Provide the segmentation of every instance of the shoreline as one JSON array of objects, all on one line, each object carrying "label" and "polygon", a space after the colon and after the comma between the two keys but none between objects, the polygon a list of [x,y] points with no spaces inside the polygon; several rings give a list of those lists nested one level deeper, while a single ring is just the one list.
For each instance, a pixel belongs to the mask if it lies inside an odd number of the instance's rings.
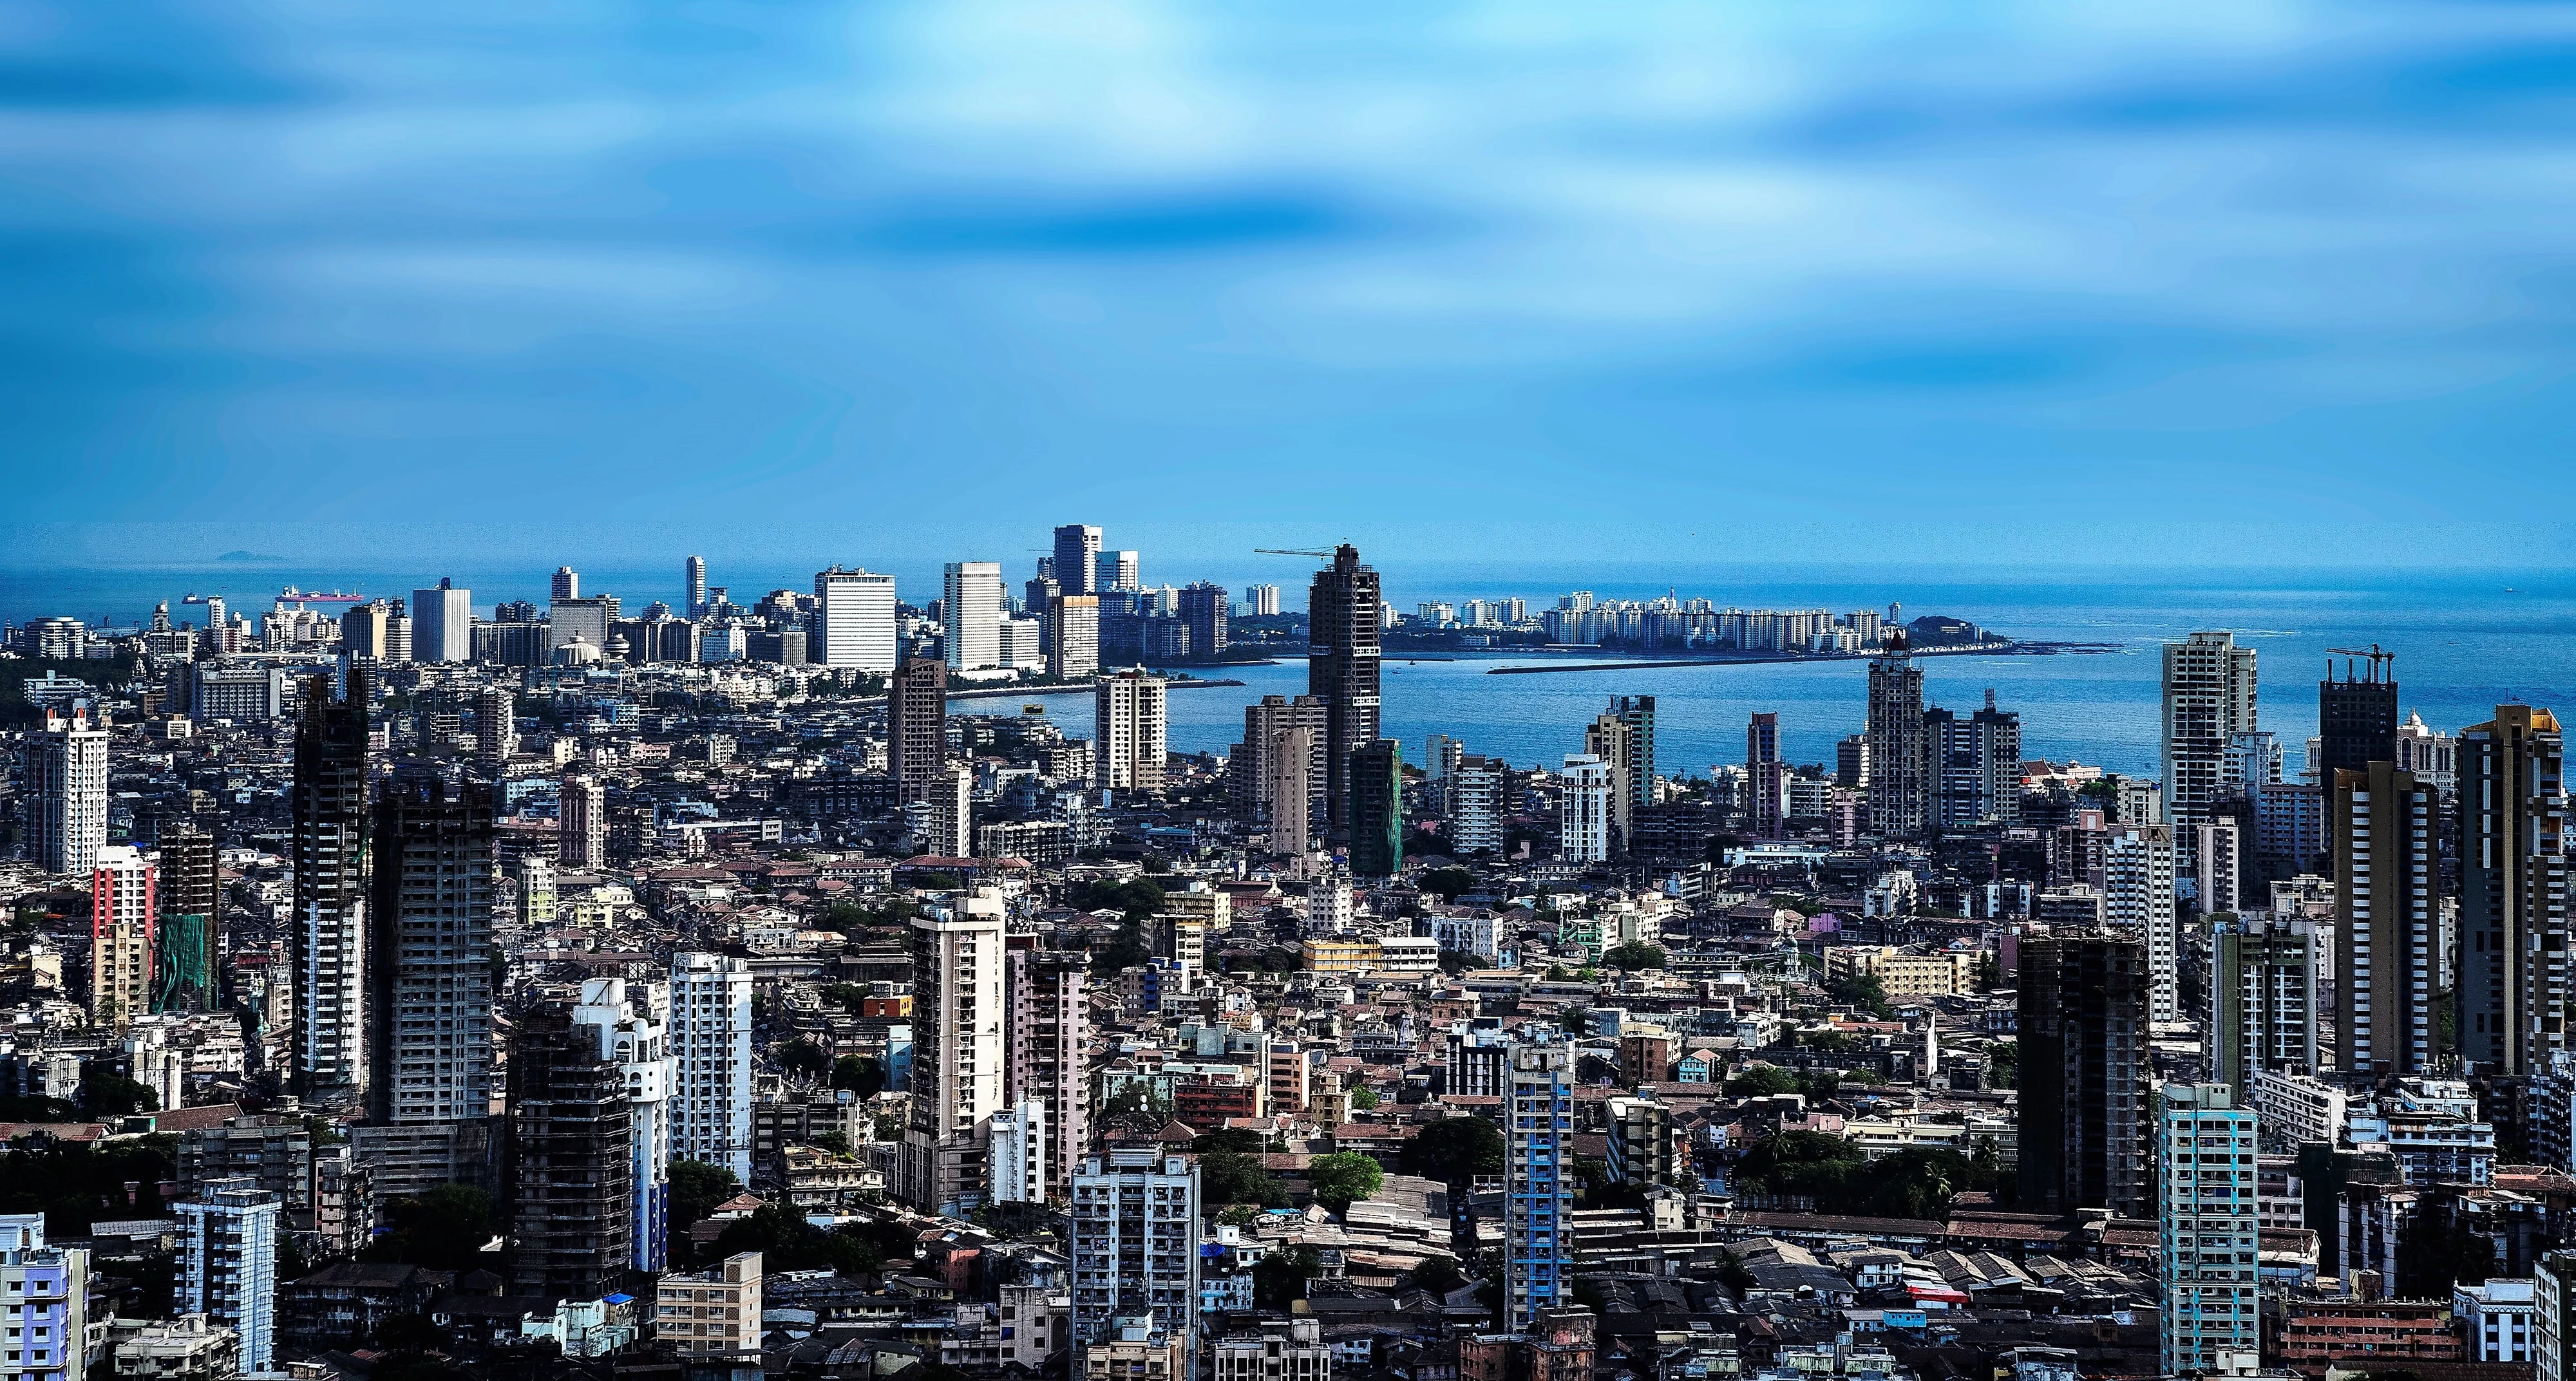
[{"label": "shoreline", "polygon": [[[1881,654],[1857,651],[1844,653],[1746,654],[1732,656],[1649,658],[1606,662],[1592,661],[1563,665],[1495,667],[1487,669],[1486,675],[1543,674],[1684,667],[1759,665],[1770,666],[1871,659]],[[1913,648],[1915,656],[2002,656],[2103,655],[2119,651],[2122,645],[2110,643],[2019,642],[1950,648]]]},{"label": "shoreline", "polygon": [[[977,687],[963,690],[951,689],[946,695],[947,700],[1070,695],[1092,695],[1096,683],[1079,685]],[[1213,679],[1193,678],[1186,680],[1173,680],[1165,682],[1167,690],[1194,688],[1241,687],[1250,683],[1237,679]],[[871,697],[881,701],[884,697]]]}]

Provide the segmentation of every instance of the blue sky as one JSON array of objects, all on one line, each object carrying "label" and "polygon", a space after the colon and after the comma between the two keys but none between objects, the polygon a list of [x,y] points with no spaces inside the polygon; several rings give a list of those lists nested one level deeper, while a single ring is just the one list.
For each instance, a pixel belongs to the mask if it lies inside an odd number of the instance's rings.
[{"label": "blue sky", "polygon": [[759,552],[791,530],[864,551],[1000,556],[1052,521],[1102,520],[1165,552],[1362,538],[1418,556],[1582,559],[2347,562],[2383,546],[2408,562],[2567,564],[2556,484],[2571,418],[2576,7],[2546,3],[1532,4],[802,3],[0,3],[0,455],[22,523],[185,519],[180,547],[371,542],[421,523],[534,552],[567,527],[601,542]]}]

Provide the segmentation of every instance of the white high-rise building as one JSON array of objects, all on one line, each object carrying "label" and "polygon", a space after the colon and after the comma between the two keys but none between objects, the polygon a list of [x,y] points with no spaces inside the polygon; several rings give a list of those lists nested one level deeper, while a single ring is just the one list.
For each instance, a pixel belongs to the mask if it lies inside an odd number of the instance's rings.
[{"label": "white high-rise building", "polygon": [[989,1141],[989,1194],[991,1202],[1044,1202],[1045,1105],[1031,1098],[1005,1107],[992,1117]]},{"label": "white high-rise building", "polygon": [[631,1132],[633,1266],[637,1271],[656,1272],[664,1266],[669,1191],[668,1166],[672,1158],[669,1099],[675,1070],[667,1032],[668,990],[657,984],[630,986],[620,978],[585,979],[573,1022],[599,1032],[600,1055],[625,1067]]},{"label": "white high-rise building", "polygon": [[2164,822],[2188,827],[2208,821],[2215,802],[2241,782],[2242,759],[2234,749],[2239,736],[2257,732],[2256,650],[2236,645],[2232,632],[2195,632],[2185,641],[2163,645],[2163,776]]},{"label": "white high-rise building", "polygon": [[1142,591],[1139,552],[1132,550],[1099,550],[1096,555],[1096,573],[1092,593],[1117,592],[1136,593]]},{"label": "white high-rise building", "polygon": [[566,869],[587,870],[605,867],[607,820],[605,783],[587,774],[568,774],[562,781],[559,797],[559,819],[558,860]]},{"label": "white high-rise building", "polygon": [[1508,766],[1499,758],[1469,755],[1458,758],[1445,783],[1443,801],[1452,852],[1462,857],[1489,851],[1499,856],[1505,842],[1504,811]]},{"label": "white high-rise building", "polygon": [[942,857],[967,857],[973,853],[973,802],[974,768],[968,763],[952,762],[945,765],[932,784],[934,788],[929,799],[929,852]]},{"label": "white high-rise building", "polygon": [[74,705],[66,712],[49,706],[43,728],[29,735],[26,762],[26,833],[34,860],[48,873],[85,874],[94,869],[108,834],[108,733],[85,706]]},{"label": "white high-rise building", "polygon": [[1095,690],[1094,784],[1102,789],[1162,790],[1166,761],[1166,682],[1137,667],[1100,680]]},{"label": "white high-rise building", "polygon": [[1280,612],[1280,586],[1265,583],[1246,586],[1245,595],[1246,614],[1253,617],[1274,616]]},{"label": "white high-rise building", "polygon": [[2149,976],[2148,1017],[2150,1022],[2182,1021],[2179,975],[2181,940],[2176,901],[2175,828],[2169,825],[2113,826],[2105,840],[2103,865],[2104,919],[2111,928],[2138,936],[2146,944]]},{"label": "white high-rise building", "polygon": [[910,1123],[901,1152],[898,1197],[923,1211],[963,1216],[976,1206],[986,1188],[985,1145],[991,1117],[1004,1106],[1004,901],[996,888],[954,894],[911,922],[914,966],[914,1065]]},{"label": "white high-rise building", "polygon": [[93,1020],[103,1028],[122,1029],[150,1009],[152,929],[156,918],[156,869],[138,850],[123,844],[101,848],[92,875],[93,934],[91,968]]},{"label": "white high-rise building", "polygon": [[668,1035],[673,1069],[669,1124],[670,1158],[721,1166],[747,1183],[752,1173],[752,979],[746,959],[685,950],[672,956]]},{"label": "white high-rise building", "polygon": [[1614,767],[1599,757],[1588,754],[1568,754],[1558,777],[1560,803],[1560,857],[1567,862],[1603,862],[1610,856],[1613,830],[1612,801],[1616,786]]},{"label": "white high-rise building", "polygon": [[893,575],[834,567],[815,575],[815,607],[808,642],[808,661],[816,665],[873,674],[889,674],[896,668],[896,589]]},{"label": "white high-rise building", "polygon": [[1183,1357],[1173,1377],[1194,1377],[1199,1289],[1200,1168],[1194,1160],[1156,1147],[1113,1147],[1104,1155],[1089,1156],[1072,1182],[1072,1342],[1082,1350],[1120,1340],[1116,1320],[1144,1319],[1155,1345],[1178,1345]]},{"label": "white high-rise building", "polygon": [[2159,1091],[2157,1124],[2158,1196],[2161,1242],[2160,1375],[2233,1375],[2253,1370],[2257,1363],[2259,1314],[2256,1257],[2260,1233],[2256,1191],[2256,1115],[2233,1106],[2226,1085],[2167,1084]]},{"label": "white high-rise building", "polygon": [[175,1314],[205,1314],[213,1322],[234,1330],[240,1341],[240,1370],[245,1374],[275,1371],[276,1249],[284,1203],[276,1192],[260,1189],[258,1179],[248,1176],[206,1180],[197,1198],[173,1205],[184,1229],[174,1275]]},{"label": "white high-rise building", "polygon": [[944,566],[942,615],[946,663],[952,671],[983,670],[1001,665],[1000,625],[1006,612],[1001,565],[990,562],[951,562]]},{"label": "white high-rise building", "polygon": [[997,666],[1008,669],[1042,672],[1046,669],[1048,656],[1044,643],[1044,623],[1043,619],[1010,617],[1000,620],[997,630]]},{"label": "white high-rise building", "polygon": [[472,660],[472,604],[470,590],[456,588],[444,578],[436,589],[414,589],[409,609],[412,625],[412,661],[424,663],[467,662]]},{"label": "white high-rise building", "polygon": [[550,599],[554,601],[566,601],[580,598],[580,577],[574,569],[568,566],[560,566],[553,574],[550,589]]},{"label": "white high-rise building", "polygon": [[706,562],[700,556],[690,555],[684,561],[685,608],[682,616],[693,619],[699,617],[707,604]]}]

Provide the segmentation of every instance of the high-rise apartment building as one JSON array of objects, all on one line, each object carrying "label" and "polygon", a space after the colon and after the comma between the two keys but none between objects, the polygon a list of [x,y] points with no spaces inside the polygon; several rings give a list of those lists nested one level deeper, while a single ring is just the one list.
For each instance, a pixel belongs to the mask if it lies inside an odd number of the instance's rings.
[{"label": "high-rise apartment building", "polygon": [[183,1227],[174,1273],[174,1313],[204,1314],[214,1323],[234,1330],[240,1341],[240,1363],[243,1374],[272,1372],[275,1368],[277,1270],[276,1255],[283,1211],[281,1197],[247,1176],[212,1180],[203,1185],[197,1197],[172,1205]]},{"label": "high-rise apartment building", "polygon": [[1002,1107],[1006,1066],[1003,1034],[1006,1006],[1002,980],[1005,946],[1003,904],[997,892],[957,893],[911,922],[914,966],[914,1055],[910,1123],[900,1152],[898,1197],[924,1212],[963,1214],[978,1206],[986,1181],[984,1142],[990,1117]]},{"label": "high-rise apartment building", "polygon": [[630,1154],[628,1203],[633,1270],[650,1272],[662,1269],[668,1232],[669,1166],[671,1160],[670,1097],[674,1071],[666,1021],[668,990],[657,984],[629,985],[620,978],[586,978],[573,1019],[576,1029],[592,1032],[601,1055],[619,1065],[624,1073]]},{"label": "high-rise apartment building", "polygon": [[2260,1235],[2256,1183],[2256,1116],[2234,1105],[2227,1085],[2164,1084],[2157,1101],[2156,1149],[2160,1246],[2160,1375],[2244,1375],[2257,1367],[2259,1347],[2257,1253]]},{"label": "high-rise apartment building", "polygon": [[412,661],[424,663],[451,663],[472,661],[473,610],[470,590],[453,587],[451,580],[442,579],[436,588],[414,589],[409,607],[412,621]]},{"label": "high-rise apartment building", "polygon": [[1381,587],[1377,571],[1361,563],[1355,546],[1338,545],[1331,566],[1317,572],[1310,588],[1308,690],[1327,707],[1323,747],[1326,777],[1323,791],[1328,841],[1347,841],[1349,756],[1353,749],[1380,738],[1381,652]]},{"label": "high-rise apartment building", "polygon": [[108,835],[108,732],[86,704],[47,708],[43,728],[29,735],[25,761],[25,827],[31,858],[48,873],[85,874],[94,869]]},{"label": "high-rise apartment building", "polygon": [[[2191,828],[2197,840],[2194,847],[2185,851],[2194,863],[2194,894],[2199,912],[2205,916],[2238,912],[2246,891],[2244,833],[2237,818],[2220,817]],[[2239,801],[2232,806],[2240,809],[2251,803]]]},{"label": "high-rise apartment building", "polygon": [[1786,810],[1788,770],[1781,756],[1779,737],[1779,716],[1774,712],[1752,713],[1747,730],[1746,764],[1750,802],[1748,813],[1750,828],[1759,837],[1778,838]]},{"label": "high-rise apartment building", "polygon": [[2167,825],[2123,825],[2112,827],[2103,845],[2103,918],[2112,929],[2141,937],[2146,947],[2149,981],[2148,1020],[2161,1023],[2185,1020],[2181,1001],[2182,933],[2176,901],[2174,827]]},{"label": "high-rise apartment building", "polygon": [[2025,1211],[2056,1213],[2103,1207],[2122,1217],[2144,1217],[2150,1210],[2151,1067],[2147,1023],[2147,956],[2141,939],[2093,931],[2025,937],[2019,948],[2019,1200]]},{"label": "high-rise apartment building", "polygon": [[1191,656],[1211,660],[1221,656],[1229,645],[1231,605],[1225,588],[1208,582],[1198,582],[1181,588],[1178,599],[1178,615],[1187,631]]},{"label": "high-rise apartment building", "polygon": [[2380,653],[2375,646],[2369,652],[2345,654],[2341,675],[2337,675],[2331,654],[2326,677],[2319,682],[2320,728],[2317,768],[2319,783],[2331,783],[2335,771],[2367,771],[2370,762],[2398,761],[2399,687],[2393,675],[2393,654]]},{"label": "high-rise apartment building", "polygon": [[[1244,739],[1232,748],[1229,760],[1229,802],[1237,821],[1252,825],[1270,825],[1276,820],[1282,782],[1292,783],[1299,806],[1309,806],[1319,800],[1324,786],[1324,766],[1320,746],[1325,733],[1326,707],[1319,697],[1306,695],[1291,697],[1272,695],[1245,707]],[[1302,751],[1291,761],[1280,760],[1282,737],[1295,728],[1308,730]]]},{"label": "high-rise apartment building", "polygon": [[1489,852],[1499,857],[1504,844],[1505,788],[1510,769],[1501,759],[1469,754],[1459,759],[1446,783],[1443,800],[1445,824],[1452,851],[1461,858]]},{"label": "high-rise apartment building", "polygon": [[1030,1125],[1031,1197],[1042,1202],[1066,1199],[1088,1139],[1087,1088],[1083,1051],[1086,1024],[1085,971],[1079,956],[1063,952],[1012,947],[1007,953],[1006,980],[1009,1014],[1004,1102],[1008,1107],[1035,1106],[1039,1115]]},{"label": "high-rise apartment building", "polygon": [[928,658],[915,658],[897,667],[889,687],[887,755],[888,774],[894,779],[898,802],[906,805],[932,800],[943,780],[947,761],[946,703],[948,665]]},{"label": "high-rise apartment building", "polygon": [[[2435,1049],[2437,956],[2441,946],[2437,793],[2382,758],[2361,769],[2338,770],[2327,784],[2332,793],[2329,841],[2333,862],[2341,992],[2341,1066],[2354,1073],[2417,1075],[2432,1072],[2439,1052]],[[2473,1060],[2513,1043],[2487,1044],[2485,1014],[2465,1005],[2460,1035]],[[2503,957],[2487,951],[2485,939],[2463,930],[2464,959],[2474,975],[2493,957],[2498,975],[2506,969]]]},{"label": "high-rise apartment building", "polygon": [[1655,804],[1654,786],[1657,773],[1656,742],[1656,698],[1651,695],[1617,695],[1610,698],[1608,713],[1628,728],[1627,760],[1623,770],[1622,788],[1628,800],[1628,819],[1633,820],[1635,812]]},{"label": "high-rise apartment building", "polygon": [[2520,1075],[2544,1066],[2548,1052],[2565,1048],[2568,989],[2568,881],[2565,848],[2564,744],[2560,725],[2550,710],[2511,704],[2498,706],[2493,720],[2462,731],[2458,743],[2460,835],[2460,1042],[2468,1063],[2500,1074]]},{"label": "high-rise apartment building", "polygon": [[1158,792],[1164,787],[1166,760],[1166,682],[1141,668],[1132,668],[1103,678],[1095,688],[1095,737],[1093,743],[1094,784],[1100,789]]},{"label": "high-rise apartment building", "polygon": [[575,1004],[557,999],[520,1014],[512,1031],[507,1065],[509,1132],[504,1196],[511,1215],[509,1279],[514,1293],[551,1299],[596,1300],[613,1290],[633,1263],[633,1140],[625,1066],[602,1049],[599,1027],[577,1023]]},{"label": "high-rise apartment building", "polygon": [[2021,786],[2021,734],[2018,714],[1997,708],[1990,688],[1984,707],[1966,718],[1938,707],[1925,710],[1925,749],[1928,756],[1927,783],[1932,821],[1949,830],[2018,823]]},{"label": "high-rise apartment building", "polygon": [[1638,753],[1635,728],[1616,713],[1603,713],[1587,726],[1584,737],[1584,754],[1603,763],[1609,775],[1609,847],[1614,854],[1627,852],[1634,809],[1633,786],[1638,768]]},{"label": "high-rise apartment building", "polygon": [[606,784],[588,773],[568,773],[562,780],[559,793],[557,854],[560,865],[569,870],[596,870],[606,865],[607,819]]},{"label": "high-rise apartment building", "polygon": [[1865,790],[1869,781],[1869,739],[1866,733],[1845,736],[1837,741],[1836,756],[1835,784],[1846,789]]},{"label": "high-rise apartment building", "polygon": [[2212,936],[2208,1065],[2216,1080],[2242,1099],[2249,1095],[2256,1072],[2314,1074],[2319,1070],[2315,992],[2321,974],[2315,925],[2306,920],[2252,914],[2218,923]]},{"label": "high-rise apartment building", "polygon": [[560,566],[553,574],[550,587],[550,599],[554,601],[580,599],[580,577],[574,569],[568,566]]},{"label": "high-rise apartment building", "polygon": [[748,1183],[752,1168],[752,982],[748,959],[685,950],[673,955],[670,972],[669,1040],[673,1069],[669,1110],[671,1158],[721,1166]]},{"label": "high-rise apartment building", "polygon": [[10,1381],[82,1381],[87,1374],[87,1305],[92,1288],[88,1250],[47,1245],[42,1213],[0,1215],[0,1294],[21,1312],[10,1316],[21,1333],[9,1340],[20,1355],[0,1371]]},{"label": "high-rise apartment building", "polygon": [[1921,834],[1928,823],[1930,806],[1924,733],[1923,672],[1913,664],[1908,645],[1901,632],[1891,637],[1883,652],[1869,661],[1867,688],[1867,799],[1871,827],[1884,835],[1903,836]]},{"label": "high-rise apartment building", "polygon": [[1096,594],[1102,587],[1095,583],[1103,539],[1102,529],[1097,526],[1074,524],[1056,527],[1053,536],[1053,576],[1063,594],[1086,596]]},{"label": "high-rise apartment building", "polygon": [[1047,645],[1049,674],[1061,679],[1078,679],[1096,674],[1100,668],[1100,601],[1097,595],[1056,595],[1048,607]]},{"label": "high-rise apartment building", "polygon": [[344,655],[355,661],[387,662],[408,659],[407,655],[399,660],[393,656],[392,624],[395,614],[394,606],[381,599],[352,607],[341,615],[341,649]]},{"label": "high-rise apartment building", "polygon": [[1139,593],[1142,589],[1139,551],[1131,550],[1099,551],[1095,559],[1092,593]]},{"label": "high-rise apartment building", "polygon": [[1280,731],[1272,738],[1264,773],[1265,810],[1269,821],[1269,852],[1282,857],[1302,857],[1313,851],[1316,809],[1315,780],[1321,773],[1322,727],[1301,725]]},{"label": "high-rise apartment building", "polygon": [[965,762],[945,764],[928,797],[928,850],[938,856],[955,858],[973,855],[973,808],[974,768]]},{"label": "high-rise apartment building", "polygon": [[476,727],[476,769],[486,779],[497,783],[505,774],[509,760],[517,752],[516,696],[508,687],[494,686],[483,691],[477,708]]},{"label": "high-rise apartment building", "polygon": [[945,660],[950,669],[964,671],[988,669],[1001,664],[1000,625],[1005,613],[1001,565],[990,562],[950,562],[943,569],[942,619]]},{"label": "high-rise apartment building", "polygon": [[1579,863],[1598,863],[1609,859],[1613,841],[1612,800],[1617,788],[1612,767],[1591,754],[1568,754],[1558,777],[1560,838],[1558,851],[1563,861]]},{"label": "high-rise apartment building", "polygon": [[1350,826],[1349,865],[1354,875],[1363,878],[1392,878],[1400,869],[1402,856],[1401,743],[1397,740],[1382,738],[1352,750],[1350,765]]},{"label": "high-rise apartment building", "polygon": [[308,1101],[353,1101],[363,1094],[365,1082],[364,973],[365,845],[368,726],[365,669],[354,666],[348,671],[346,697],[334,698],[327,676],[308,681],[294,747],[291,812],[294,911],[290,923],[294,1016],[292,1087]]},{"label": "high-rise apartment building", "polygon": [[1274,584],[1263,583],[1248,586],[1245,591],[1245,602],[1247,614],[1253,617],[1270,617],[1280,614],[1280,588]]},{"label": "high-rise apartment building", "polygon": [[2163,646],[2163,793],[2167,823],[2189,827],[2210,820],[2216,801],[2244,783],[2237,777],[2238,761],[2231,747],[2238,735],[2258,731],[2256,649],[2237,646],[2232,632],[2195,632],[2184,641]]},{"label": "high-rise apartment building", "polygon": [[707,606],[707,567],[702,557],[691,555],[684,560],[684,615],[692,619],[699,618]]},{"label": "high-rise apartment building", "polygon": [[1525,1331],[1539,1313],[1568,1298],[1572,1287],[1572,1245],[1567,1174],[1570,1169],[1574,1064],[1571,1048],[1561,1044],[1530,1043],[1510,1046],[1504,1077],[1505,1147],[1505,1241],[1504,1322],[1511,1331]]},{"label": "high-rise apartment building", "polygon": [[156,869],[138,850],[122,844],[100,848],[92,873],[91,1016],[96,1025],[119,1031],[150,1010],[151,970],[156,903]]},{"label": "high-rise apartment building", "polygon": [[1175,1348],[1181,1355],[1174,1379],[1194,1375],[1199,1294],[1200,1167],[1193,1159],[1154,1147],[1116,1147],[1086,1158],[1072,1185],[1072,1340],[1086,1352],[1119,1341],[1118,1320],[1142,1320],[1154,1346]]},{"label": "high-rise apartment building", "polygon": [[497,870],[492,792],[470,778],[452,793],[436,775],[405,771],[382,786],[375,804],[371,837],[372,887],[367,913],[367,996],[371,1119],[380,1123],[453,1122],[488,1116],[494,1060],[492,918]]},{"label": "high-rise apartment building", "polygon": [[836,566],[815,575],[814,606],[808,631],[807,658],[812,664],[870,674],[889,674],[897,664],[896,593],[894,576]]},{"label": "high-rise apartment building", "polygon": [[219,858],[215,837],[196,828],[164,828],[160,834],[152,992],[153,1011],[202,1012],[215,1010],[220,999],[222,924]]}]

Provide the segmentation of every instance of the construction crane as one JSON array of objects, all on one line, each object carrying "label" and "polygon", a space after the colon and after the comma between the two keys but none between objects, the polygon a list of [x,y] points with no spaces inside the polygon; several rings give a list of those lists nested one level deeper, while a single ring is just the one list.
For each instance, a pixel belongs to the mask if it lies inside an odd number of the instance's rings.
[{"label": "construction crane", "polygon": [[2352,658],[2363,658],[2370,664],[2366,682],[2377,683],[2389,679],[2388,672],[2395,654],[2384,652],[2375,643],[2366,649],[2346,648],[2328,648],[2327,653],[2329,657],[2328,676],[2333,676],[2332,658],[2338,656],[2346,657],[2344,680],[2350,682],[2355,680]]},{"label": "construction crane", "polygon": [[1335,556],[1336,552],[1332,550],[1280,549],[1254,549],[1256,554],[1272,554],[1301,556],[1325,559],[1329,559]]}]

